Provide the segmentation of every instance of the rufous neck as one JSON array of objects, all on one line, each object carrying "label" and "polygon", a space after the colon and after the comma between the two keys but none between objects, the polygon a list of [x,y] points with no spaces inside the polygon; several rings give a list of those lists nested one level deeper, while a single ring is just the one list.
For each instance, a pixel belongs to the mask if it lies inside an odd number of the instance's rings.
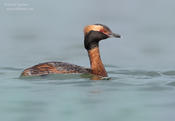
[{"label": "rufous neck", "polygon": [[103,64],[100,56],[100,52],[98,47],[95,47],[95,48],[88,50],[88,53],[90,61],[91,69],[93,74],[98,75],[103,77],[107,77],[108,76]]}]

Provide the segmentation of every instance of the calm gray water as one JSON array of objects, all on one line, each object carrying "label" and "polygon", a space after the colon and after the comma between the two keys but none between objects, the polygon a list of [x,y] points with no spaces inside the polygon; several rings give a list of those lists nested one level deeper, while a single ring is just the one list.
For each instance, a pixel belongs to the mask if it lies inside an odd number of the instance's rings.
[{"label": "calm gray water", "polygon": [[[3,121],[171,121],[175,120],[175,58],[174,54],[175,50],[175,32],[175,23],[174,8],[175,0],[108,0],[104,1],[96,0],[59,1],[55,0],[46,1],[38,0],[1,0],[0,3],[0,94],[0,120]],[[83,47],[83,27],[88,24],[93,24],[100,23],[108,25],[113,31],[122,35],[122,39],[109,39],[105,40],[100,43],[101,54],[102,58],[111,80],[92,81],[88,77],[80,75],[52,75],[45,77],[22,79],[18,77],[24,68],[43,62],[52,61],[63,61],[89,67],[89,62],[86,51]]]}]

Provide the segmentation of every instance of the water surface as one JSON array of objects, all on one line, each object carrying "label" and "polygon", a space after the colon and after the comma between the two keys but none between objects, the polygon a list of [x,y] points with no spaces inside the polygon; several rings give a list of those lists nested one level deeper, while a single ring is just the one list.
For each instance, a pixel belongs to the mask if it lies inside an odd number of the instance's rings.
[{"label": "water surface", "polygon": [[[0,3],[0,14],[1,18],[0,23],[1,26],[0,31],[1,34],[0,39],[0,96],[0,120],[5,121],[50,121],[54,120],[67,121],[161,121],[171,121],[175,119],[175,96],[175,78],[174,35],[175,27],[174,6],[175,2],[172,0],[146,0],[142,1],[136,0],[116,0],[100,1],[96,0],[80,1],[58,1],[54,0],[50,1],[36,1],[32,0],[28,1],[23,0],[19,1],[3,0]],[[108,25],[113,31],[122,35],[122,39],[109,39],[105,40],[100,43],[101,56],[109,75],[110,80],[103,80],[97,81],[91,80],[87,75],[51,75],[46,77],[30,78],[27,79],[19,78],[21,72],[28,67],[42,62],[53,61],[63,61],[87,67],[89,67],[89,62],[87,53],[83,46],[83,26],[94,23],[100,23]],[[26,9],[22,9],[17,5],[13,5],[23,3],[22,7]]]}]

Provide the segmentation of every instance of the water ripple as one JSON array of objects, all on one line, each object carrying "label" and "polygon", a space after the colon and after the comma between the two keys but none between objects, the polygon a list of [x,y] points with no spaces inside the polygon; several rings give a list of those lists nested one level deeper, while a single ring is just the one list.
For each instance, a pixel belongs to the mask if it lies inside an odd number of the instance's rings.
[{"label": "water ripple", "polygon": [[159,85],[155,86],[151,85],[153,86],[143,87],[142,87],[138,90],[143,91],[159,91],[170,90],[173,89],[165,86],[157,86]]},{"label": "water ripple", "polygon": [[111,71],[108,73],[115,74],[129,75],[134,76],[142,76],[153,77],[157,77],[161,76],[160,72],[153,71],[149,71],[137,70],[129,71],[131,70],[119,70],[115,71]]},{"label": "water ripple", "polygon": [[4,75],[4,73],[2,72],[0,72],[0,75]]},{"label": "water ripple", "polygon": [[114,65],[105,65],[105,67],[112,68],[120,68],[118,66]]},{"label": "water ripple", "polygon": [[175,81],[167,83],[168,86],[175,86]]},{"label": "water ripple", "polygon": [[161,73],[167,76],[175,76],[175,71],[171,70],[173,71],[168,71]]},{"label": "water ripple", "polygon": [[10,67],[0,67],[0,70],[4,70],[15,71],[20,71],[24,69],[20,68]]}]

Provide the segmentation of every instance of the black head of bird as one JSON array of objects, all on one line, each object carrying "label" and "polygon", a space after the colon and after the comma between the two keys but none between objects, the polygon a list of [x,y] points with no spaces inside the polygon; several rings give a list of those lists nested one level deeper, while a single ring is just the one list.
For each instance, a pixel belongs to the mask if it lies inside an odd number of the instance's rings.
[{"label": "black head of bird", "polygon": [[113,33],[109,28],[109,27],[106,26],[101,24],[96,24],[92,25],[89,25],[84,28],[84,45],[87,50],[94,49],[92,48],[98,47],[99,41],[105,39],[112,37],[119,38],[120,38],[120,35],[118,34]]}]

